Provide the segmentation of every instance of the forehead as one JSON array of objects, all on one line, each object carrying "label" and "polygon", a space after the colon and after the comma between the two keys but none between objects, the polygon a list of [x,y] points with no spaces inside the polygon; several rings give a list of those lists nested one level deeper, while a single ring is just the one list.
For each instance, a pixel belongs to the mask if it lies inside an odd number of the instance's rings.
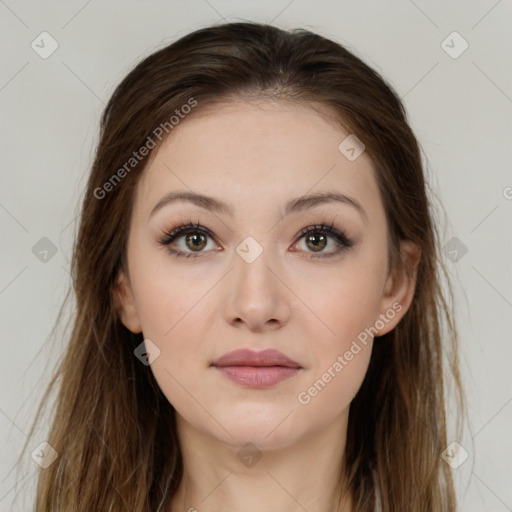
[{"label": "forehead", "polygon": [[141,178],[137,192],[137,209],[149,210],[167,192],[180,189],[214,196],[234,205],[235,210],[260,208],[269,209],[269,203],[277,203],[276,208],[290,198],[321,190],[333,190],[357,197],[370,210],[372,202],[380,200],[371,160],[365,152],[352,162],[340,151],[339,146],[350,133],[337,122],[333,115],[312,105],[270,100],[248,101],[239,99],[204,107],[179,122],[150,161]]}]

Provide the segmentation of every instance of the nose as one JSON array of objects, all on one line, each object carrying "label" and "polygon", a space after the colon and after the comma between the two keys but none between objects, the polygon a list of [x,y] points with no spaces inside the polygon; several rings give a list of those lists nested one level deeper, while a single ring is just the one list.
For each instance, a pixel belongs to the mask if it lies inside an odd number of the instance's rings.
[{"label": "nose", "polygon": [[249,263],[237,254],[234,259],[234,267],[223,284],[225,301],[224,306],[224,315],[227,322],[235,327],[244,327],[255,332],[261,332],[279,329],[288,323],[291,309],[289,301],[292,294],[284,283],[278,266],[267,257],[268,250],[264,250],[256,259]]}]

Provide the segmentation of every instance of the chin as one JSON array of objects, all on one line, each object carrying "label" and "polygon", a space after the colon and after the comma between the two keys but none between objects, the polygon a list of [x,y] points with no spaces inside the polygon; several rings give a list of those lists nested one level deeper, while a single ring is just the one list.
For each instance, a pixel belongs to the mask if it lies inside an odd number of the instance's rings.
[{"label": "chin", "polygon": [[261,405],[257,406],[248,404],[247,408],[237,408],[236,412],[228,411],[222,414],[218,412],[213,416],[218,418],[219,423],[225,427],[229,434],[222,429],[216,429],[222,439],[222,441],[234,447],[239,447],[251,442],[260,449],[272,450],[286,447],[293,442],[292,438],[298,434],[297,421],[291,421],[293,414],[293,408],[274,407],[270,410]]}]

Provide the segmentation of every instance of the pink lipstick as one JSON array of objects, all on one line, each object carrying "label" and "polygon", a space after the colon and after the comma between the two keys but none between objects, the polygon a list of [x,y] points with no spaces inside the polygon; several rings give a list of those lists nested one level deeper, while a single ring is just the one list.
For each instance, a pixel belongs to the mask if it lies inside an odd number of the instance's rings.
[{"label": "pink lipstick", "polygon": [[300,364],[292,360],[279,351],[269,349],[257,352],[247,349],[240,349],[226,354],[211,364],[226,377],[239,384],[249,387],[259,388],[268,387],[276,384],[297,374],[302,367]]}]

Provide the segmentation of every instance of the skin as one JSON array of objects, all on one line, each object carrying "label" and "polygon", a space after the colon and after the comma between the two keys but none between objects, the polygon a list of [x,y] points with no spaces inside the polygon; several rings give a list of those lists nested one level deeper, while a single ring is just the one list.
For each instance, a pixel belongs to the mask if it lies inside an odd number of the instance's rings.
[{"label": "skin", "polygon": [[[374,341],[372,337],[345,367],[305,406],[298,401],[298,394],[308,390],[349,348],[358,335],[398,303],[403,307],[379,332],[379,337],[394,328],[406,312],[414,294],[415,278],[397,270],[387,275],[387,224],[370,157],[364,152],[351,162],[337,148],[347,134],[328,117],[310,106],[265,100],[253,101],[239,99],[194,113],[178,125],[150,161],[136,188],[127,249],[127,270],[120,272],[116,294],[121,319],[126,327],[152,341],[161,352],[150,366],[157,382],[177,413],[177,426],[184,463],[184,477],[169,512],[188,510],[218,512],[222,510],[333,511],[339,498],[349,407],[365,377]],[[295,376],[268,388],[252,389],[233,383],[209,364],[214,360],[236,348],[278,349],[303,367]],[[167,229],[193,221],[213,232],[199,258],[178,258],[158,243]],[[305,227],[334,220],[334,227],[345,232],[354,245],[329,258],[315,258],[315,245],[296,235]],[[286,200],[321,190],[337,191],[357,200],[366,211],[367,220],[349,204],[330,202],[280,218]],[[210,212],[186,201],[165,205],[150,218],[150,212],[166,193],[179,190],[206,194],[230,204],[235,215]],[[247,236],[252,236],[264,251],[250,264],[236,253],[236,248]],[[246,443],[252,443],[261,457],[254,466],[245,465],[237,455]],[[409,242],[402,242],[402,257],[414,265],[418,263],[419,250]],[[194,245],[182,234],[171,246],[194,255]],[[330,236],[321,252],[334,254],[337,241]],[[341,511],[352,510],[351,496],[343,496]]]}]

